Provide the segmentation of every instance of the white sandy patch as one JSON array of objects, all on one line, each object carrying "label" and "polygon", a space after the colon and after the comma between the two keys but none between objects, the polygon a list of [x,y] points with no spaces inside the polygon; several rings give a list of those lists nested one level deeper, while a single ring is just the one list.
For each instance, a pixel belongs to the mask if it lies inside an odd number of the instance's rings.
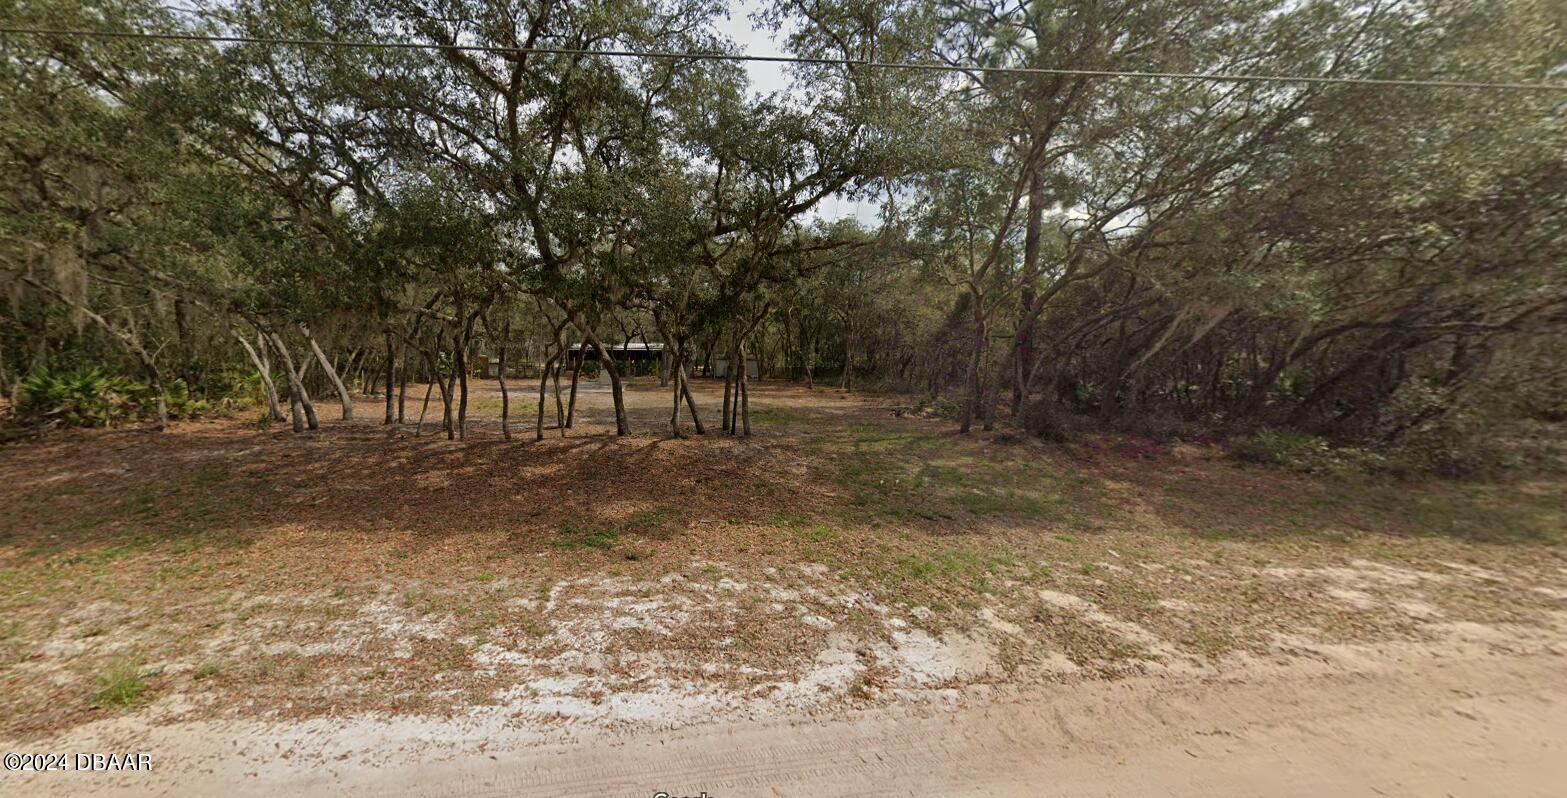
[{"label": "white sandy patch", "polygon": [[959,680],[970,680],[987,675],[995,665],[992,647],[982,640],[949,630],[937,638],[922,630],[915,629],[907,632],[892,633],[893,644],[890,648],[883,646],[877,648],[883,660],[893,665],[899,674],[896,681],[900,686],[919,687]]},{"label": "white sandy patch", "polygon": [[1357,610],[1371,610],[1378,607],[1379,603],[1374,596],[1361,590],[1334,585],[1329,587],[1326,592],[1329,596],[1342,603]]},{"label": "white sandy patch", "polygon": [[1391,566],[1364,560],[1354,560],[1347,566],[1324,567],[1320,568],[1276,567],[1264,569],[1260,572],[1271,577],[1286,579],[1312,579],[1325,581],[1351,589],[1361,589],[1380,586],[1409,587],[1417,586],[1423,582],[1443,583],[1452,581],[1453,577],[1449,575]]},{"label": "white sandy patch", "polygon": [[1418,620],[1432,620],[1442,618],[1444,614],[1435,606],[1423,601],[1411,599],[1396,602],[1397,608],[1408,617]]},{"label": "white sandy patch", "polygon": [[1020,636],[1024,634],[1023,627],[1002,618],[991,608],[987,607],[980,610],[978,614],[980,619],[990,628],[1007,635]]},{"label": "white sandy patch", "polygon": [[1439,564],[1469,577],[1486,581],[1503,582],[1507,580],[1500,574],[1477,566],[1468,564],[1448,561],[1441,561]]}]

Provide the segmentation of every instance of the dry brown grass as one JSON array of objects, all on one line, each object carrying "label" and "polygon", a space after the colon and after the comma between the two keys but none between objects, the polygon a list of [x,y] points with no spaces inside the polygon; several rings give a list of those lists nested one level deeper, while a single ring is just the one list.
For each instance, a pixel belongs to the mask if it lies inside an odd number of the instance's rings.
[{"label": "dry brown grass", "polygon": [[[1279,630],[1308,630],[1322,641],[1418,637],[1420,619],[1395,608],[1411,595],[1446,619],[1531,625],[1560,609],[1567,561],[1557,543],[1566,522],[1561,484],[1401,483],[1318,478],[1235,465],[1210,448],[1100,438],[1062,449],[1040,446],[1007,432],[960,437],[938,421],[894,417],[881,398],[758,383],[754,437],[668,438],[666,394],[644,380],[629,393],[636,436],[615,439],[606,392],[584,391],[580,428],[533,443],[531,426],[499,439],[497,395],[482,385],[470,406],[469,439],[449,442],[429,423],[423,436],[362,420],[299,436],[233,418],[176,425],[163,435],[128,430],[69,433],[0,448],[0,708],[5,736],[33,736],[117,711],[93,702],[99,678],[116,663],[142,662],[148,697],[181,695],[184,715],[295,717],[374,710],[436,712],[496,701],[522,671],[473,665],[487,644],[549,657],[572,653],[544,628],[600,601],[593,585],[614,579],[635,591],[701,594],[724,580],[743,585],[728,604],[695,604],[676,630],[617,633],[600,668],[610,684],[637,678],[626,662],[659,654],[669,677],[746,684],[747,671],[798,672],[825,643],[820,627],[778,623],[758,585],[807,590],[801,609],[869,639],[887,632],[867,609],[808,595],[828,586],[907,613],[931,631],[975,629],[981,610],[1020,630],[1006,647],[1007,678],[1023,679],[1047,648],[1103,674],[1126,672],[1153,655],[1038,599],[1041,588],[1075,595],[1199,658],[1262,646]],[[1324,595],[1332,570],[1362,560],[1416,573],[1449,574],[1464,566],[1503,576],[1356,587],[1381,609],[1366,612]],[[709,424],[717,422],[717,385],[698,384]],[[378,418],[378,405],[362,398],[359,415]]]}]

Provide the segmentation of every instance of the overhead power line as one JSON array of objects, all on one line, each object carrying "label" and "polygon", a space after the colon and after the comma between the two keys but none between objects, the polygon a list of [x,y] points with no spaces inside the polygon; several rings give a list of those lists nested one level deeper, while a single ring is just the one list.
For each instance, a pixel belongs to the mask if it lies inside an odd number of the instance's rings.
[{"label": "overhead power line", "polygon": [[508,55],[574,55],[665,60],[697,60],[838,66],[881,69],[992,74],[1098,77],[1129,79],[1164,79],[1234,83],[1335,84],[1396,88],[1434,88],[1512,91],[1567,92],[1567,84],[1429,79],[1408,79],[1230,73],[1172,72],[1034,67],[1004,67],[789,56],[752,55],[717,52],[693,52],[482,45],[260,37],[249,36],[72,29],[58,29],[0,26],[0,34],[110,39],[131,39],[340,48],[479,52]]}]

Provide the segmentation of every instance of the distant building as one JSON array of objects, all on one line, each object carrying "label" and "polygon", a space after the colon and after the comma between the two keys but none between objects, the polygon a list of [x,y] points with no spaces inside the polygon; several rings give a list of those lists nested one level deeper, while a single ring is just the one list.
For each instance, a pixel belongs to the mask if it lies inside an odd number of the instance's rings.
[{"label": "distant building", "polygon": [[[611,358],[617,362],[646,361],[658,361],[662,357],[665,345],[661,342],[642,343],[638,342],[625,342],[623,343],[605,344],[605,348],[609,351]],[[599,361],[599,353],[596,347],[579,343],[569,346],[568,357],[574,360],[585,347],[586,354],[585,361]]]},{"label": "distant building", "polygon": [[[716,358],[713,362],[714,367],[713,376],[722,378],[728,376],[729,371],[729,360],[726,358]],[[745,375],[751,379],[759,379],[759,368],[758,363],[755,359],[747,358]]]}]

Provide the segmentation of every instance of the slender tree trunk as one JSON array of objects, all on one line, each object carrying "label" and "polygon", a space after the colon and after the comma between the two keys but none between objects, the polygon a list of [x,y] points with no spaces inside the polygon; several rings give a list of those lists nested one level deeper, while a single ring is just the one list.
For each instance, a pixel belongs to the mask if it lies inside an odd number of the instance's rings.
[{"label": "slender tree trunk", "polygon": [[[674,385],[672,395],[672,411],[670,422],[672,436],[678,439],[684,437],[679,425],[680,408],[682,399],[682,387],[681,372],[673,368],[669,368],[665,373],[672,373]],[[678,353],[670,353],[666,347],[666,355],[674,359],[678,359]]]},{"label": "slender tree trunk", "polygon": [[340,377],[337,370],[323,352],[318,343],[304,323],[300,323],[299,327],[309,347],[314,354],[338,392],[341,405],[343,420],[353,420],[353,406],[351,394]]},{"label": "slender tree trunk", "polygon": [[574,421],[574,413],[576,402],[580,372],[585,358],[586,347],[579,345],[577,351],[577,356],[573,361],[570,390],[570,395],[567,410],[565,425],[565,429],[571,429]]},{"label": "slender tree trunk", "polygon": [[544,440],[543,425],[545,406],[546,390],[549,382],[550,372],[559,353],[558,352],[547,360],[541,372],[541,377],[538,392],[538,399],[536,423],[536,441]]},{"label": "slender tree trunk", "polygon": [[[319,430],[319,422],[313,404],[303,382],[303,369],[296,370],[291,354],[279,336],[275,333],[268,333],[270,341],[283,360],[283,365],[289,378],[291,411],[296,402],[303,411],[307,427],[311,430]],[[296,432],[300,431],[297,416],[294,424]]]},{"label": "slender tree trunk", "polygon": [[552,373],[552,383],[557,415],[557,428],[561,436],[565,438],[565,413],[561,387],[561,374],[566,356],[565,352],[559,352]]},{"label": "slender tree trunk", "polygon": [[1098,417],[1101,422],[1110,421],[1115,414],[1117,408],[1116,395],[1119,391],[1125,374],[1128,355],[1127,321],[1123,318],[1119,325],[1109,379],[1103,385]]},{"label": "slender tree trunk", "polygon": [[294,433],[299,434],[304,432],[306,428],[298,391],[294,390],[292,379],[290,383],[289,399],[291,428]]},{"label": "slender tree trunk", "polygon": [[441,390],[443,405],[443,425],[448,440],[456,440],[457,425],[454,406],[456,399],[455,394],[458,375],[458,370],[454,367],[450,375],[438,384]]},{"label": "slender tree trunk", "polygon": [[167,404],[164,390],[162,385],[160,372],[151,356],[143,350],[137,355],[147,380],[147,386],[154,399],[155,422],[152,430],[160,432],[166,429],[169,419]]},{"label": "slender tree trunk", "polygon": [[427,388],[416,427],[415,435],[418,436],[422,435],[422,429],[430,402],[432,392],[436,384],[433,381],[427,384]]},{"label": "slender tree trunk", "polygon": [[984,340],[983,328],[981,324],[981,331],[975,335],[974,347],[971,353],[965,380],[966,386],[966,395],[960,419],[960,433],[966,434],[971,431],[972,422],[977,412],[980,396],[980,382],[979,373],[981,350]]},{"label": "slender tree trunk", "polygon": [[509,395],[507,383],[507,355],[511,321],[510,314],[508,313],[503,329],[501,341],[499,347],[499,382],[502,399],[502,414],[501,423],[504,440],[511,441],[511,435],[509,425]]},{"label": "slender tree trunk", "polygon": [[617,365],[601,347],[601,355],[604,359],[603,367],[610,377],[617,428],[617,434],[622,436],[631,434],[631,429],[625,407],[623,386]]},{"label": "slender tree trunk", "polygon": [[985,369],[985,382],[982,393],[983,401],[981,408],[982,430],[991,432],[995,427],[996,407],[999,402],[999,381],[995,365],[987,350],[987,361]]},{"label": "slender tree trunk", "polygon": [[696,431],[700,435],[705,435],[705,429],[698,412],[690,387],[690,381],[683,358],[682,352],[682,358],[677,364],[678,377],[680,382],[680,386]]},{"label": "slender tree trunk", "polygon": [[631,435],[631,429],[625,410],[623,388],[618,369],[608,350],[590,327],[579,323],[578,327],[594,346],[599,354],[602,368],[610,376],[618,436]]},{"label": "slender tree trunk", "polygon": [[[293,388],[294,376],[291,371],[285,375],[289,389],[289,418],[292,430],[296,434],[304,432],[305,426],[303,412],[297,393]],[[258,329],[258,345],[263,364],[270,372],[270,362],[268,352],[271,347],[268,336]]]},{"label": "slender tree trunk", "polygon": [[804,357],[805,359],[805,377],[806,387],[808,391],[814,391],[814,368],[818,354],[818,338],[814,333],[809,336],[808,345],[804,347],[805,351]]},{"label": "slender tree trunk", "polygon": [[461,337],[454,354],[454,366],[459,384],[459,403],[457,419],[457,434],[460,439],[466,439],[466,414],[468,399],[467,349],[472,337],[472,332],[477,319],[483,311],[478,311],[468,317],[461,332]]},{"label": "slender tree trunk", "polygon": [[844,336],[844,350],[843,371],[840,388],[847,392],[852,391],[853,353],[853,337],[852,326],[846,322]]},{"label": "slender tree trunk", "polygon": [[393,387],[395,381],[396,363],[396,355],[394,338],[391,328],[386,327],[384,333],[386,347],[385,382],[385,404],[383,425],[392,425],[395,421]]},{"label": "slender tree trunk", "polygon": [[[440,373],[437,355],[442,347],[442,336],[437,335],[433,350],[419,346],[419,353],[424,359],[429,376],[430,384],[440,390],[443,407],[443,428],[447,433],[449,439],[453,438],[451,385],[455,383],[455,372],[449,379]],[[426,403],[430,392],[427,390]],[[421,420],[424,415],[421,411]]]},{"label": "slender tree trunk", "polygon": [[181,359],[180,370],[180,376],[185,380],[187,387],[194,386],[198,380],[194,370],[195,360],[195,351],[185,299],[181,296],[175,295],[173,304],[174,318]]},{"label": "slender tree trunk", "polygon": [[734,380],[734,371],[731,357],[730,363],[724,376],[724,391],[721,422],[721,430],[728,433],[731,429],[731,414],[732,384]]},{"label": "slender tree trunk", "polygon": [[398,390],[396,420],[399,425],[405,423],[405,407],[409,374],[411,366],[406,355],[406,344],[399,348],[403,350],[402,364],[398,376]]},{"label": "slender tree trunk", "polygon": [[746,352],[743,340],[739,346],[739,353],[740,367],[738,373],[739,378],[738,385],[738,395],[739,413],[743,430],[743,436],[749,437],[751,433],[748,398],[748,371],[745,364]]},{"label": "slender tree trunk", "polygon": [[265,400],[267,402],[269,417],[272,421],[280,422],[284,420],[279,402],[276,386],[266,365],[253,346],[242,336],[236,331],[231,330],[231,334],[242,346],[258,371],[262,382]]}]

